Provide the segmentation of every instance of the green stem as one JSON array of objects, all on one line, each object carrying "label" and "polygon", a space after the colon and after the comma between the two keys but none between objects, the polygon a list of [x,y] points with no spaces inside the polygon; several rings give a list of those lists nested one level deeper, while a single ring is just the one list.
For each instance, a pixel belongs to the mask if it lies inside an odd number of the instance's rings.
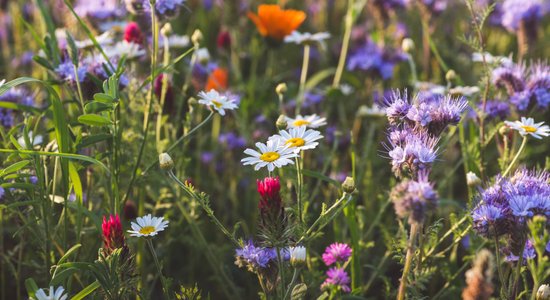
[{"label": "green stem", "polygon": [[407,60],[409,64],[409,66],[411,70],[411,74],[413,82],[412,84],[415,89],[416,87],[416,83],[418,82],[416,66],[414,59],[411,55],[407,53]]},{"label": "green stem", "polygon": [[293,286],[297,278],[299,273],[298,270],[300,269],[296,268],[295,267],[291,281],[287,289],[285,294],[284,295],[283,300],[287,299],[287,297],[289,293],[293,288]]},{"label": "green stem", "polygon": [[514,285],[512,290],[512,294],[510,299],[516,299],[516,295],[518,294],[518,290],[519,284],[521,277],[521,269],[523,262],[523,254],[525,249],[526,243],[525,239],[522,242],[523,245],[519,254],[517,255],[519,256],[516,268]]},{"label": "green stem", "polygon": [[508,167],[502,175],[502,177],[505,177],[509,172],[518,159],[525,146],[527,142],[528,137],[526,136],[524,136],[521,146]]},{"label": "green stem", "polygon": [[170,299],[170,296],[168,287],[165,279],[162,273],[162,268],[160,264],[157,256],[153,246],[151,238],[146,238],[146,241],[152,255],[154,259],[155,264],[157,268],[158,273],[160,277],[166,299]]},{"label": "green stem", "polygon": [[299,219],[300,223],[304,223],[303,216],[302,198],[303,180],[303,175],[300,156],[295,158],[295,159],[297,174],[297,188],[296,186],[297,192],[296,190],[297,196],[297,200]]},{"label": "green stem", "polygon": [[506,284],[503,273],[502,273],[500,256],[500,252],[498,238],[496,228],[494,228],[494,240],[495,246],[496,262],[497,270],[499,277],[499,278],[501,285],[501,289]]},{"label": "green stem", "polygon": [[[343,209],[352,199],[352,195],[344,192],[341,198],[336,201],[332,206],[319,216],[309,228],[303,236],[298,240],[296,244],[298,244],[308,237],[311,236],[316,226],[323,220],[325,220],[325,217],[328,216],[326,221],[323,224],[319,225],[318,231],[325,227],[331,219],[335,217],[337,213]],[[340,206],[340,204],[345,201],[344,205]],[[333,213],[331,212],[336,211]]]},{"label": "green stem", "polygon": [[234,237],[217,218],[210,207],[204,203],[203,199],[199,196],[176,177],[174,173],[170,170],[168,173],[169,177],[173,179],[182,189],[199,203],[203,209],[214,223],[236,246],[240,246],[240,244]]},{"label": "green stem", "polygon": [[277,256],[278,270],[281,280],[279,284],[281,288],[280,291],[281,291],[280,296],[282,296],[286,295],[285,288],[285,279],[283,261],[281,255],[281,249],[277,246],[276,248]]},{"label": "green stem", "polygon": [[300,113],[301,107],[304,100],[305,90],[305,84],[306,82],[309,63],[310,57],[310,45],[305,43],[304,48],[303,61],[300,79],[299,93],[296,104],[295,113],[297,115]]},{"label": "green stem", "polygon": [[338,65],[332,85],[333,89],[339,86],[340,82],[343,72],[349,46],[349,45],[353,23],[353,0],[348,0],[348,4],[345,19],[345,28],[342,47],[340,53]]},{"label": "green stem", "polygon": [[415,250],[415,242],[418,232],[419,225],[414,222],[411,226],[407,252],[406,254],[405,263],[399,287],[397,299],[401,300],[405,299],[406,294],[407,278],[410,271]]}]

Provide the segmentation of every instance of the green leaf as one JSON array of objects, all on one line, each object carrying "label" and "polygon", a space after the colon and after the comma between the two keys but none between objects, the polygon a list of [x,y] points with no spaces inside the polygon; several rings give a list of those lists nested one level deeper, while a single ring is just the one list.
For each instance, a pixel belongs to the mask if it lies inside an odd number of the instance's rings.
[{"label": "green leaf", "polygon": [[25,286],[29,297],[33,297],[38,289],[39,289],[36,283],[32,278],[29,278],[25,280]]},{"label": "green leaf", "polygon": [[116,101],[117,100],[110,95],[103,93],[97,93],[95,94],[94,95],[94,100],[99,102],[108,103],[112,103]]},{"label": "green leaf", "polygon": [[85,114],[78,117],[78,121],[83,124],[93,126],[103,126],[110,125],[112,121],[102,116],[94,114]]},{"label": "green leaf", "polygon": [[88,136],[84,136],[80,142],[76,147],[77,147],[77,151],[88,146],[92,145],[105,140],[111,139],[111,134],[103,133],[101,134],[92,135]]},{"label": "green leaf", "polygon": [[80,300],[82,299],[100,287],[100,285],[98,281],[94,281],[94,282],[86,287],[70,299],[73,300]]},{"label": "green leaf", "polygon": [[14,173],[23,168],[31,162],[28,160],[24,160],[15,163],[7,167],[1,171],[0,172],[0,176],[4,176],[8,174]]},{"label": "green leaf", "polygon": [[82,203],[82,198],[83,192],[81,180],[77,170],[74,164],[74,162],[69,161],[69,176],[71,181],[73,185],[73,187],[78,203]]},{"label": "green leaf", "polygon": [[92,102],[87,103],[84,108],[85,112],[88,113],[96,113],[108,110],[111,110],[113,107],[113,105],[106,103],[96,101],[92,101]]},{"label": "green leaf", "polygon": [[49,152],[40,151],[26,150],[3,149],[0,149],[0,153],[12,153],[23,154],[36,155],[55,156],[70,159],[74,159],[88,162],[94,164],[98,165],[104,169],[108,174],[110,171],[104,164],[97,160],[93,158],[87,156],[76,154],[67,153]]},{"label": "green leaf", "polygon": [[301,284],[297,284],[293,289],[291,295],[291,300],[299,300],[304,299],[307,292],[307,285],[303,283],[299,283]]},{"label": "green leaf", "polygon": [[54,273],[51,280],[49,284],[49,286],[57,286],[62,284],[63,282],[64,281],[73,274],[80,270],[76,269],[78,268],[67,268],[58,273]]}]

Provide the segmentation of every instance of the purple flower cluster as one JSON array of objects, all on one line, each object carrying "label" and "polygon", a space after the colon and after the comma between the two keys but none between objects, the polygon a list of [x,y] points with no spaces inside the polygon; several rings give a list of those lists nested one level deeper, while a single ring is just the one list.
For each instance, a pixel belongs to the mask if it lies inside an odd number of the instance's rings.
[{"label": "purple flower cluster", "polygon": [[80,0],[75,3],[74,8],[78,15],[82,17],[86,17],[94,19],[99,21],[114,18],[118,18],[123,17],[126,13],[124,9],[117,0],[97,0],[93,1],[85,0]]},{"label": "purple flower cluster", "polygon": [[380,47],[371,41],[367,40],[351,54],[347,62],[347,69],[351,71],[357,70],[361,70],[375,73],[385,80],[390,79],[393,75],[394,66],[399,62],[407,60],[404,54],[393,49],[385,49]]},{"label": "purple flower cluster", "polygon": [[[34,99],[27,90],[22,88],[16,87],[8,90],[0,96],[0,102],[9,102],[23,105],[28,106],[34,106]],[[15,115],[13,110],[5,108],[0,108],[0,125],[6,127],[12,127],[15,122]]]},{"label": "purple flower cluster", "polygon": [[[448,5],[450,4],[450,0],[423,0],[419,2],[422,4],[423,8],[424,7],[429,11],[434,14],[439,14],[447,9]],[[411,0],[406,0],[407,5],[410,6],[415,5],[413,4],[417,1]]]},{"label": "purple flower cluster", "polygon": [[224,145],[230,150],[236,150],[245,148],[246,144],[246,141],[244,137],[240,136],[233,132],[226,132],[228,133],[223,133],[219,135],[218,139],[219,143],[223,144]]},{"label": "purple flower cluster", "polygon": [[247,267],[251,272],[255,272],[259,269],[268,267],[269,263],[277,259],[277,253],[275,249],[271,248],[261,247],[255,246],[251,239],[242,248],[236,249],[236,259],[235,264],[241,267]]},{"label": "purple flower cluster", "polygon": [[403,171],[408,171],[414,178],[419,171],[429,171],[437,155],[437,145],[440,135],[447,126],[456,124],[460,121],[462,113],[467,108],[467,101],[463,98],[456,98],[435,94],[428,94],[416,95],[411,101],[406,92],[394,91],[390,97],[385,98],[384,104],[390,125],[388,136],[389,143],[387,147],[389,156],[392,160],[392,169],[397,176],[401,177]]},{"label": "purple flower cluster", "polygon": [[492,75],[492,81],[496,86],[505,88],[510,98],[510,102],[516,106],[518,110],[525,111],[529,106],[533,105],[546,110],[550,104],[550,67],[544,62],[533,63],[529,68],[522,64],[505,64],[493,70]]},{"label": "purple flower cluster", "polygon": [[417,180],[406,180],[399,183],[391,190],[390,198],[394,204],[394,206],[396,213],[400,218],[404,218],[408,217],[409,224],[422,223],[427,211],[436,208],[438,201],[438,193],[433,189],[433,185],[428,180],[427,174],[422,172],[419,175]]},{"label": "purple flower cluster", "polygon": [[85,80],[87,72],[87,67],[80,63],[75,73],[75,66],[71,60],[66,60],[58,65],[55,71],[60,78],[62,80],[70,84],[76,84],[77,79],[75,75],[78,75],[78,82],[82,82]]},{"label": "purple flower cluster", "polygon": [[[518,241],[522,240],[527,229],[526,222],[536,215],[550,216],[550,173],[546,171],[542,171],[538,172],[534,170],[519,169],[509,178],[497,176],[494,184],[483,190],[481,190],[478,196],[478,204],[471,212],[474,230],[479,234],[486,237],[496,237],[506,235],[512,240]],[[510,253],[519,253],[518,247],[516,246],[509,250]]]},{"label": "purple flower cluster", "polygon": [[543,16],[550,12],[550,3],[546,0],[503,0],[500,10],[502,12],[501,19],[501,25],[511,32],[517,32],[522,24],[529,26],[535,26],[541,20]]},{"label": "purple flower cluster", "polygon": [[[185,0],[157,0],[155,3],[155,12],[158,17],[163,19],[167,19],[175,17],[179,14],[180,9],[184,4]],[[149,0],[125,0],[126,7],[131,13],[137,14],[150,13],[151,9]]]},{"label": "purple flower cluster", "polygon": [[335,264],[337,265],[331,268],[326,272],[327,278],[321,286],[322,290],[334,288],[342,291],[348,294],[351,290],[349,286],[350,280],[349,276],[342,265],[348,261],[352,254],[352,250],[350,246],[346,244],[342,243],[333,243],[326,248],[324,253],[322,256],[324,263],[328,266]]}]

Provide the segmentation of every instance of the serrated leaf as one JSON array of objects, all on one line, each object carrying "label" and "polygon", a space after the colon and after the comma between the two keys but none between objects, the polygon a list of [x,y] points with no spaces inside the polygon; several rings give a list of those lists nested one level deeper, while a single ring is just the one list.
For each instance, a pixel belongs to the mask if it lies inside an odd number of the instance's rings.
[{"label": "serrated leaf", "polygon": [[83,124],[93,126],[103,126],[110,125],[111,121],[105,117],[99,115],[93,114],[85,114],[78,117],[78,121]]}]

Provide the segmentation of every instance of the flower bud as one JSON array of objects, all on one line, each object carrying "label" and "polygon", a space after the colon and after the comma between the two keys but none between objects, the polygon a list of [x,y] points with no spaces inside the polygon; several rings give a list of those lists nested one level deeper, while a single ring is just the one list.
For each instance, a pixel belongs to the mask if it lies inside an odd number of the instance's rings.
[{"label": "flower bud", "polygon": [[414,41],[413,40],[409,38],[404,38],[402,42],[402,50],[407,53],[409,53],[413,51],[415,47]]},{"label": "flower bud", "polygon": [[210,60],[210,56],[209,52],[207,48],[201,48],[197,50],[195,54],[198,62],[202,63],[200,64],[205,64]]},{"label": "flower bud", "polygon": [[227,50],[230,49],[231,45],[231,37],[228,31],[224,30],[222,31],[220,31],[217,37],[217,45],[219,49],[223,49]]},{"label": "flower bud", "polygon": [[169,155],[168,153],[161,153],[159,156],[159,160],[161,169],[166,170],[170,170],[174,167],[174,163],[172,159]]},{"label": "flower bud", "polygon": [[192,97],[191,96],[188,100],[188,102],[187,102],[190,107],[194,107],[197,106],[198,102],[196,98]]},{"label": "flower bud", "polygon": [[306,248],[303,246],[298,246],[294,247],[289,247],[290,257],[290,262],[293,267],[297,268],[302,266],[305,265],[307,255],[306,252]]},{"label": "flower bud", "polygon": [[446,73],[445,79],[449,82],[454,81],[452,80],[456,79],[456,75],[457,76],[455,71],[451,69]]},{"label": "flower bud", "polygon": [[472,172],[468,172],[466,175],[467,182],[468,186],[476,186],[480,184],[481,184],[481,180],[476,174]]},{"label": "flower bud", "polygon": [[548,284],[544,284],[539,287],[537,292],[536,295],[536,300],[550,300],[550,287]]},{"label": "flower bud", "polygon": [[193,33],[191,37],[191,40],[194,45],[199,45],[203,38],[202,32],[198,29],[196,29]]},{"label": "flower bud", "polygon": [[144,40],[142,32],[139,26],[136,22],[131,22],[126,25],[126,26],[124,30],[124,40],[129,43],[142,44]]},{"label": "flower bud", "polygon": [[276,93],[280,96],[285,93],[287,92],[287,87],[286,83],[281,83],[277,85],[275,91],[276,89]]},{"label": "flower bud", "polygon": [[354,179],[351,177],[346,177],[346,178],[343,183],[342,186],[343,191],[347,193],[352,193],[354,192],[356,188]]},{"label": "flower bud", "polygon": [[170,23],[166,23],[161,29],[160,31],[163,36],[169,36],[172,32],[172,27]]},{"label": "flower bud", "polygon": [[278,130],[283,130],[287,128],[288,124],[287,120],[285,116],[286,115],[280,115],[277,120],[276,122],[276,126]]},{"label": "flower bud", "polygon": [[504,125],[499,128],[499,133],[502,135],[506,135],[510,130],[510,128],[508,126]]}]

